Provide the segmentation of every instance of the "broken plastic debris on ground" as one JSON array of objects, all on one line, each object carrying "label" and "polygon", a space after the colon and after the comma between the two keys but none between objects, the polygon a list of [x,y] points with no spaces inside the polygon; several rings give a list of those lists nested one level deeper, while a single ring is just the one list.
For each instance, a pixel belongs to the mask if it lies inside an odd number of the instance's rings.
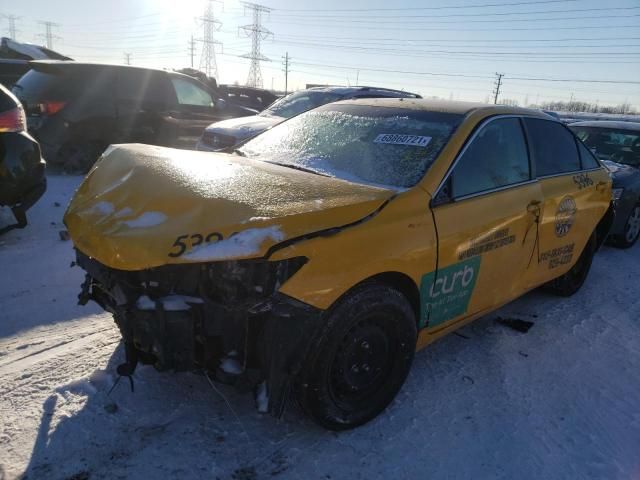
[{"label": "broken plastic debris on ground", "polygon": [[[282,421],[257,413],[255,397],[218,384],[214,392],[204,375],[159,373],[144,365],[135,370],[135,394],[124,380],[108,395],[117,377],[115,369],[123,360],[120,336],[110,317],[95,306],[76,306],[83,271],[68,267],[74,259],[71,242],[60,241],[64,208],[80,181],[79,177],[50,177],[48,193],[30,211],[30,227],[0,236],[0,478],[15,479],[25,473],[33,479],[104,478],[340,479],[347,478],[467,479],[471,478],[536,479],[634,479],[640,473],[640,320],[640,247],[622,251],[606,247],[595,257],[593,269],[583,289],[569,300],[534,292],[418,352],[408,381],[390,408],[372,422],[353,431],[336,434],[319,429],[290,404]],[[499,318],[535,323],[525,334],[495,322]],[[198,298],[172,298],[162,300],[183,309]],[[0,210],[0,223],[11,221],[9,210]],[[267,389],[256,392],[260,403],[268,402]]]}]

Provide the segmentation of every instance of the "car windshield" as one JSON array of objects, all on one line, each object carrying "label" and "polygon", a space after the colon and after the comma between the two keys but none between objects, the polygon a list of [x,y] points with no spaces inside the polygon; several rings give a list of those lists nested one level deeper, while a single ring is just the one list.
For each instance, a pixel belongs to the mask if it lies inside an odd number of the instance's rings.
[{"label": "car windshield", "polygon": [[317,107],[342,99],[342,95],[335,93],[323,91],[301,91],[289,95],[275,102],[267,109],[261,113],[261,115],[270,116],[277,116],[285,118],[289,118]]},{"label": "car windshield", "polygon": [[300,115],[275,127],[251,140],[239,149],[239,153],[256,159],[356,182],[394,188],[408,188],[419,182],[464,117],[458,114],[361,105],[329,105]]},{"label": "car windshield", "polygon": [[624,164],[636,166],[640,166],[640,132],[631,130],[615,129],[599,127],[575,126],[570,127],[585,144],[589,148],[602,160],[609,160]]}]

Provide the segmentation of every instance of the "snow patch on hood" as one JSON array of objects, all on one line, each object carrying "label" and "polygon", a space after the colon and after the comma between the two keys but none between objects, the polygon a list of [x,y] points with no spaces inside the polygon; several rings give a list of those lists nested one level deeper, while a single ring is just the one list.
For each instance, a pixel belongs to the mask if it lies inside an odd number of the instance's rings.
[{"label": "snow patch on hood", "polygon": [[284,241],[285,236],[278,225],[265,228],[253,228],[245,230],[224,240],[213,243],[205,244],[196,247],[190,252],[184,255],[185,259],[201,261],[208,261],[219,260],[243,256],[253,255],[259,252],[261,244],[268,239],[278,242]]},{"label": "snow patch on hood", "polygon": [[[161,224],[168,220],[168,217],[164,214],[160,212],[146,212],[138,217],[132,220],[124,221],[123,224],[131,228],[146,228],[156,226]],[[125,208],[115,216],[124,216],[123,212],[127,209]]]}]

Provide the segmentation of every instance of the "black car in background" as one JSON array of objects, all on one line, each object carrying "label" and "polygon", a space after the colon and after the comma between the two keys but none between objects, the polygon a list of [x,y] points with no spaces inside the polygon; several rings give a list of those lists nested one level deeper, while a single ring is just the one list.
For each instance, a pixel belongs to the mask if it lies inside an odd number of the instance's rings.
[{"label": "black car in background", "polygon": [[47,48],[42,46],[26,43],[17,42],[7,37],[0,38],[0,84],[4,85],[10,88],[20,77],[30,70],[29,61],[34,60],[50,59],[59,60],[72,60],[72,59]]},{"label": "black car in background", "polygon": [[277,95],[270,91],[264,89],[251,87],[246,87],[234,85],[219,85],[218,88],[219,97],[227,102],[227,104],[236,105],[240,105],[252,109],[257,113],[264,110],[279,98]]},{"label": "black car in background", "polygon": [[276,101],[258,115],[241,118],[236,118],[216,123],[207,127],[196,146],[196,150],[209,151],[216,151],[231,147],[260,133],[294,116],[325,104],[343,100],[361,98],[421,98],[419,94],[384,88],[360,86],[353,87],[315,87],[293,93]]},{"label": "black car in background", "polygon": [[217,106],[210,88],[192,77],[175,72],[129,66],[60,61],[30,61],[31,70],[13,86],[13,91],[23,104],[26,111],[29,130],[40,143],[45,160],[52,166],[61,167],[68,171],[87,171],[107,146],[116,143],[142,143],[183,148],[192,148],[206,126],[213,122],[234,116]]},{"label": "black car in background", "polygon": [[610,235],[611,242],[616,246],[623,248],[631,247],[638,239],[640,235],[640,123],[613,121],[585,121],[570,124],[569,127],[599,159],[603,160],[612,173],[613,179],[613,197],[616,208],[616,218],[612,227]]},{"label": "black car in background", "polygon": [[15,224],[6,226],[0,225],[0,234],[14,228],[22,228],[27,225],[26,212],[42,195],[46,189],[45,162],[41,157],[39,145],[26,131],[26,120],[23,108],[17,98],[0,84],[0,207],[7,206],[11,208],[16,220]]}]

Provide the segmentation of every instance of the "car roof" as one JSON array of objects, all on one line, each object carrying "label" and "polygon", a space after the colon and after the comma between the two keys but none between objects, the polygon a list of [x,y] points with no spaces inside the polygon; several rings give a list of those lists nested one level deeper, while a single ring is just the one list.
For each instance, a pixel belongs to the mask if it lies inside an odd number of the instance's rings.
[{"label": "car roof", "polygon": [[342,86],[328,86],[324,87],[312,87],[305,90],[307,91],[322,92],[335,93],[346,96],[358,93],[366,93],[374,95],[384,95],[388,96],[401,94],[408,97],[411,96],[418,98],[422,97],[418,94],[406,91],[381,87],[359,86],[352,86],[348,87]]},{"label": "car roof", "polygon": [[416,110],[459,114],[466,115],[471,113],[480,111],[488,115],[494,115],[503,114],[531,116],[558,122],[559,121],[539,110],[501,105],[487,104],[477,102],[455,101],[452,100],[412,98],[367,98],[365,99],[355,99],[345,100],[335,103],[342,104],[349,104],[364,105],[376,107],[398,108]]},{"label": "car roof", "polygon": [[156,68],[142,67],[130,65],[109,63],[87,62],[70,61],[50,60],[36,60],[28,62],[36,71],[42,66],[42,70],[46,70],[48,67],[52,69],[61,68],[87,68],[106,69],[110,68],[117,69],[125,69],[147,71],[154,71],[183,76],[193,78],[178,72]]},{"label": "car roof", "polygon": [[595,127],[609,129],[624,130],[628,130],[640,132],[640,123],[636,122],[616,121],[581,121],[579,122],[574,122],[569,124],[569,126],[574,126]]}]

